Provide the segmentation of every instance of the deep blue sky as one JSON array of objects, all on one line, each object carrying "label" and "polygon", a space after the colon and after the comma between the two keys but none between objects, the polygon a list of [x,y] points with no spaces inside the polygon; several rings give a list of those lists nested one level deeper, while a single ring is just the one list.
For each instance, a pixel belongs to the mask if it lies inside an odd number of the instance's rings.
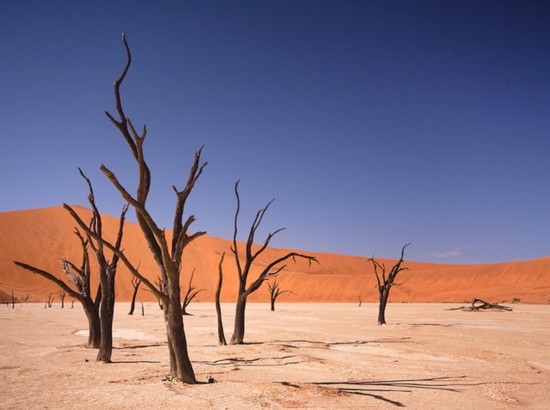
[{"label": "deep blue sky", "polygon": [[64,202],[85,204],[86,188],[76,170],[80,165],[94,182],[98,206],[105,212],[117,216],[123,201],[97,168],[106,163],[134,191],[136,166],[123,140],[103,113],[115,110],[112,84],[126,63],[120,33],[125,30],[135,59],[122,90],[126,113],[136,125],[147,124],[149,132],[145,150],[154,176],[149,208],[162,225],[170,229],[174,199],[171,184],[183,185],[194,151],[205,143],[204,159],[210,161],[187,207],[199,218],[193,227],[230,239],[235,203],[232,184],[240,177],[243,206],[241,232],[249,224],[254,211],[276,198],[264,222],[264,232],[284,226],[288,228],[274,239],[273,246],[368,256],[397,257],[402,244],[412,242],[407,257],[414,260],[455,263],[477,263],[530,259],[550,254],[550,3],[546,1],[98,1],[0,1],[0,211],[56,206]]}]

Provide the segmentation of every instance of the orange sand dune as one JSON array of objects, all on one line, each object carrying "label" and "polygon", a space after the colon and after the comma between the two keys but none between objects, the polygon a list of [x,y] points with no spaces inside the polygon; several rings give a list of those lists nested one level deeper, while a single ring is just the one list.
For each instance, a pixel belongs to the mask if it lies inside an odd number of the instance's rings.
[{"label": "orange sand dune", "polygon": [[[485,265],[449,265],[412,262],[405,262],[409,270],[399,274],[398,281],[401,285],[394,288],[390,297],[391,302],[465,302],[475,297],[491,301],[511,301],[514,297],[529,303],[548,303],[550,299],[550,257],[536,260]],[[45,301],[50,294],[59,301],[58,288],[47,280],[13,265],[13,259],[24,262],[56,274],[61,278],[65,276],[61,270],[60,260],[67,257],[79,266],[81,255],[80,245],[73,232],[76,224],[62,207],[50,208],[0,213],[0,300],[11,299],[11,291],[19,300],[29,295],[31,301]],[[287,268],[280,276],[281,289],[293,291],[280,296],[280,301],[305,302],[363,302],[377,301],[376,280],[366,258],[331,254],[306,252],[317,257],[320,263],[309,267],[307,262],[298,260],[296,264],[290,261]],[[213,301],[217,280],[219,259],[223,251],[227,253],[224,265],[224,286],[222,292],[222,301],[234,301],[237,289],[236,272],[229,250],[230,241],[205,235],[193,242],[185,251],[182,290],[186,290],[191,271],[195,268],[194,282],[197,287],[206,290],[198,295],[197,301]],[[154,281],[158,273],[138,226],[128,222],[126,226],[123,247],[128,258],[136,264],[141,272]],[[131,275],[121,263],[117,276],[117,301],[128,301],[132,295]],[[118,225],[117,217],[104,216],[104,230],[108,238],[114,239]],[[269,248],[259,261],[260,265],[284,254],[289,250]],[[250,297],[252,301],[265,301],[269,299],[267,289],[262,288]],[[138,297],[139,301],[152,301],[155,297],[141,288]],[[89,219],[90,213],[86,208],[77,207],[78,212]],[[392,260],[384,260],[387,266]]]}]

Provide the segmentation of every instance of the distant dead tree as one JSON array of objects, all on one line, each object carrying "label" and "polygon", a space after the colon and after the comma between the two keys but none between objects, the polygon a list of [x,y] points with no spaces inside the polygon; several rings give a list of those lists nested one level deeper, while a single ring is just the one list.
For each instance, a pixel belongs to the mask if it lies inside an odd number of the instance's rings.
[{"label": "distant dead tree", "polygon": [[393,266],[388,274],[386,272],[386,268],[384,264],[377,261],[372,257],[367,260],[372,263],[375,275],[376,275],[377,283],[379,294],[379,305],[378,324],[381,325],[386,324],[385,317],[385,311],[391,288],[395,283],[395,279],[398,273],[409,268],[407,268],[401,266],[404,260],[404,250],[411,244],[409,243],[402,247],[401,256],[398,262]]},{"label": "distant dead tree", "polygon": [[50,308],[54,305],[53,304],[54,299],[51,293],[48,297],[47,304],[48,308]]},{"label": "distant dead tree", "polygon": [[61,302],[61,308],[64,308],[64,302],[66,295],[66,291],[62,290],[58,292],[60,293],[59,294]]},{"label": "distant dead tree", "polygon": [[139,134],[123,111],[120,87],[131,65],[131,53],[124,33],[122,39],[126,52],[127,60],[124,70],[114,85],[115,100],[118,120],[108,112],[105,113],[122,135],[137,163],[139,178],[136,195],[130,194],[113,172],[102,164],[101,169],[125,200],[135,209],[138,223],[161,274],[163,285],[162,289],[157,287],[142,275],[122,251],[88,228],[82,220],[79,226],[96,239],[102,241],[106,247],[116,254],[134,276],[140,279],[145,286],[162,302],[170,360],[170,374],[173,379],[188,383],[196,383],[194,371],[189,358],[181,308],[180,277],[183,250],[191,241],[206,233],[201,231],[189,235],[188,230],[196,218],[192,215],[183,221],[184,209],[187,199],[207,163],[200,164],[202,148],[196,152],[187,182],[181,191],[173,187],[177,200],[173,224],[171,245],[169,245],[164,229],[159,228],[146,208],[146,201],[150,190],[151,174],[144,155],[143,146],[147,133],[145,125]]},{"label": "distant dead tree", "polygon": [[192,301],[201,292],[206,290],[204,289],[197,289],[195,285],[193,283],[193,279],[195,271],[193,268],[193,271],[190,277],[190,278],[187,291],[182,302],[182,314],[185,315],[190,315],[187,311],[188,304],[189,305]]},{"label": "distant dead tree", "polygon": [[240,209],[240,199],[238,191],[239,180],[237,181],[234,188],[237,204],[234,221],[234,231],[233,242],[231,248],[234,258],[237,270],[239,287],[238,291],[234,329],[230,344],[242,344],[244,339],[245,329],[245,311],[248,296],[260,288],[265,281],[281,272],[287,266],[280,264],[289,259],[302,258],[308,260],[310,264],[313,261],[318,263],[317,258],[295,252],[290,252],[283,256],[267,264],[261,271],[253,282],[249,286],[247,283],[250,272],[254,263],[259,256],[265,251],[273,237],[285,228],[281,228],[268,234],[263,244],[254,253],[253,246],[256,232],[261,223],[264,216],[273,200],[268,203],[265,207],[257,212],[254,220],[251,226],[246,244],[244,258],[244,262],[241,262],[237,243],[238,223],[238,217]]},{"label": "distant dead tree", "polygon": [[293,293],[292,291],[288,290],[281,290],[280,287],[279,283],[277,278],[275,278],[273,282],[269,281],[267,283],[270,294],[270,301],[271,311],[275,311],[275,303],[277,298],[281,295],[285,293]]},{"label": "distant dead tree", "polygon": [[[118,260],[116,253],[112,256],[110,263],[106,258],[102,241],[103,233],[101,215],[96,205],[92,184],[79,167],[79,172],[89,188],[88,200],[92,210],[92,218],[87,225],[70,206],[64,204],[65,208],[86,233],[84,236],[77,228],[74,232],[80,241],[82,252],[82,263],[78,266],[65,258],[61,262],[62,269],[74,287],[72,287],[51,273],[25,263],[14,261],[15,264],[47,279],[56,284],[64,292],[80,302],[88,319],[89,329],[88,347],[99,348],[96,361],[110,362],[112,347],[112,325],[114,310],[115,289],[114,284]],[[94,252],[98,264],[99,278],[98,290],[94,299],[90,286],[91,274],[91,268],[89,250]],[[116,241],[114,248],[120,250],[122,240],[125,217],[128,207],[124,206],[121,213]],[[53,301],[51,294],[47,303],[50,306]]]},{"label": "distant dead tree", "polygon": [[11,294],[12,304],[12,309],[16,308],[15,307],[15,304],[16,300],[13,290],[12,290]]},{"label": "distant dead tree", "polygon": [[[164,283],[163,285],[163,281],[160,275],[158,275],[155,282],[156,287],[163,293],[166,293]],[[160,309],[160,310],[164,310],[163,309],[162,299],[161,298],[157,296],[157,302]],[[155,295],[149,288],[146,288],[145,290],[154,294]]]},{"label": "distant dead tree", "polygon": [[218,267],[218,282],[215,295],[215,304],[217,317],[218,331],[218,339],[219,345],[227,345],[227,344],[224,332],[222,317],[222,313],[221,309],[220,298],[223,281],[223,269],[222,267],[225,255],[225,252],[223,252]]},{"label": "distant dead tree", "polygon": [[132,276],[131,282],[134,290],[133,291],[130,310],[128,314],[129,315],[133,315],[135,307],[135,303],[138,291],[141,284],[141,280],[138,278],[134,276]]}]

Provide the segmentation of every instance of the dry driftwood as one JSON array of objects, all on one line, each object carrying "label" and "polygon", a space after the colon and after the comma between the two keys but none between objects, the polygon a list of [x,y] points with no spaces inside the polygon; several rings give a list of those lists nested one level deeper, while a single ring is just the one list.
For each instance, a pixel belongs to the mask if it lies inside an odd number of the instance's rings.
[{"label": "dry driftwood", "polygon": [[512,307],[505,306],[498,304],[491,303],[484,301],[480,299],[474,298],[472,301],[470,306],[464,306],[456,308],[448,309],[452,310],[477,311],[490,310],[513,311]]}]

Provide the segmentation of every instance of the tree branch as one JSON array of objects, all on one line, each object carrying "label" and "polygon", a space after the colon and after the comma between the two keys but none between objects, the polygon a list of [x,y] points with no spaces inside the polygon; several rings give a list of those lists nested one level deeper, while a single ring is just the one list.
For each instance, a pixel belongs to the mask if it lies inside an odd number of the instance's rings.
[{"label": "tree branch", "polygon": [[63,206],[73,217],[78,224],[85,232],[98,241],[102,242],[106,247],[119,257],[131,273],[143,282],[151,291],[156,297],[164,301],[166,297],[162,292],[158,289],[146,278],[139,273],[139,272],[127,258],[124,254],[122,250],[118,249],[113,245],[109,242],[103,238],[98,236],[95,232],[86,226],[86,225],[74,210],[68,205],[64,203]]}]

